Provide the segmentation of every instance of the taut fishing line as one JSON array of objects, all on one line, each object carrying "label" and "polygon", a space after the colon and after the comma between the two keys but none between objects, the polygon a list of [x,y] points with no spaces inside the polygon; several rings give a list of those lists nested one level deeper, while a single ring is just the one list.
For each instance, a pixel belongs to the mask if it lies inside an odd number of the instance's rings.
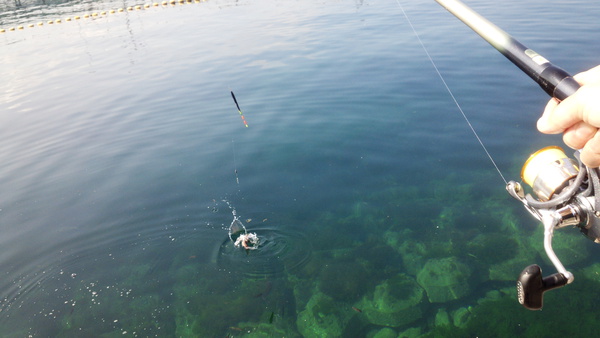
[{"label": "taut fishing line", "polygon": [[232,138],[232,149],[233,153],[234,171],[237,185],[239,186],[239,179],[238,174],[236,161],[235,144],[234,140]]},{"label": "taut fishing line", "polygon": [[[256,233],[248,233],[245,227],[237,214],[236,210],[228,201],[224,200],[232,211],[233,218],[228,231],[229,238],[234,242],[234,247],[241,247],[246,250],[246,253],[259,247],[259,239]],[[232,137],[232,147],[234,170],[236,182],[239,194],[241,191],[237,167],[235,141]],[[232,90],[230,88],[230,92],[236,107],[245,127],[248,128],[248,125],[235,96]]]},{"label": "taut fishing line", "polygon": [[410,26],[418,41],[439,77],[452,99],[458,109],[469,127],[491,162],[494,166],[497,171],[506,185],[508,183],[501,171],[476,131],[470,122],[467,116],[461,107],[442,75],[433,59],[425,46],[410,19],[398,0],[396,2]]}]

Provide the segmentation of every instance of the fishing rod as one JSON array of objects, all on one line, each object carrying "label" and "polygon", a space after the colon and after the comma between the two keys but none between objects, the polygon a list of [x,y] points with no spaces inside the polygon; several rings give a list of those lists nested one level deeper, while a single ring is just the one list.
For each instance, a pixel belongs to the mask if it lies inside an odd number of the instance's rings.
[{"label": "fishing rod", "polygon": [[[524,182],[531,187],[535,196],[526,193],[520,183],[513,181],[507,182],[506,188],[509,194],[523,204],[526,210],[544,225],[544,246],[546,254],[558,272],[543,278],[541,268],[535,264],[528,266],[522,271],[517,280],[517,292],[519,303],[530,310],[540,310],[543,305],[543,295],[547,291],[567,285],[574,280],[574,275],[564,267],[552,248],[552,239],[554,230],[569,226],[578,227],[582,233],[595,242],[600,244],[600,169],[586,167],[581,161],[577,150],[574,155],[576,160],[567,157],[561,147],[551,146],[542,149],[531,155],[522,168],[521,175]],[[545,58],[522,44],[492,23],[458,0],[435,0],[477,33],[537,83],[549,95],[559,100],[563,100],[576,92],[581,87],[567,72],[551,63]],[[599,197],[594,197],[597,192]]]},{"label": "fishing rod", "polygon": [[522,44],[504,31],[477,13],[460,1],[456,0],[436,0],[436,1],[473,30],[519,68],[536,82],[547,94],[561,101],[575,93],[580,86],[567,72],[551,63],[545,58]]}]

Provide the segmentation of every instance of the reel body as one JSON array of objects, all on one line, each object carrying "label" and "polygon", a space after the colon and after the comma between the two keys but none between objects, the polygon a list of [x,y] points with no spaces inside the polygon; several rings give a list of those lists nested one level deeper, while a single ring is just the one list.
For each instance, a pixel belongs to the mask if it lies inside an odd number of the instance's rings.
[{"label": "reel body", "polygon": [[525,193],[523,188],[518,182],[512,181],[508,182],[506,188],[510,195],[521,202],[530,213],[544,224],[544,247],[547,255],[557,269],[557,273],[543,278],[541,268],[537,265],[530,265],[522,271],[517,282],[517,290],[519,302],[525,307],[532,310],[542,309],[544,292],[571,283],[574,279],[573,274],[566,270],[552,249],[552,237],[555,229],[571,226],[578,227],[587,237],[595,242],[600,244],[600,198],[596,199],[595,194],[600,192],[600,171],[596,168],[589,168],[582,164],[579,158],[579,151],[575,152],[576,161],[567,157],[560,147],[551,146],[542,149],[532,155],[524,164],[521,175],[526,184],[531,186],[537,198]]}]

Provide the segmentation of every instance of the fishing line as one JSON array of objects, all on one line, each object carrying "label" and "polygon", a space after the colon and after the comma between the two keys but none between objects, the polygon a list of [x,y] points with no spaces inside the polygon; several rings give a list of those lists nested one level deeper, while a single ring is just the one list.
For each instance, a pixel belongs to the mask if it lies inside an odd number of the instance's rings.
[{"label": "fishing line", "polygon": [[505,184],[509,184],[508,183],[498,166],[489,152],[483,142],[474,128],[449,87],[446,82],[434,61],[421,39],[410,19],[398,0],[396,2],[403,14],[420,44],[443,84],[466,122],[469,127],[483,149],[489,159],[494,166],[497,171]]},{"label": "fishing line", "polygon": [[[250,250],[255,250],[259,248],[260,240],[256,233],[249,233],[237,214],[236,210],[230,202],[226,200],[223,200],[232,211],[233,219],[229,227],[228,232],[229,237],[235,247],[240,247],[244,249],[247,256]],[[236,157],[235,141],[232,137],[232,146],[234,170],[236,181],[238,188],[238,194],[241,193],[238,173]],[[231,95],[244,124],[245,128],[249,127],[240,108],[233,91],[230,90]]]},{"label": "fishing line", "polygon": [[232,138],[232,148],[233,154],[234,170],[237,184],[239,187],[239,181],[237,168],[236,161],[235,144],[234,140]]}]

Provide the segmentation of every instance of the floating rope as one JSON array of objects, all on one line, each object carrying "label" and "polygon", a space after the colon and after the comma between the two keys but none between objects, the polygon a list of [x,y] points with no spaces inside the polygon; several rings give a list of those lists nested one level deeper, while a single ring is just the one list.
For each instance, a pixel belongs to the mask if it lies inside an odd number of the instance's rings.
[{"label": "floating rope", "polygon": [[208,0],[171,0],[167,1],[163,1],[160,3],[156,2],[149,4],[130,6],[126,8],[110,9],[112,10],[82,14],[84,15],[78,15],[62,19],[50,20],[45,22],[41,21],[36,24],[31,23],[27,25],[19,25],[15,27],[4,28],[0,28],[0,33],[4,33],[12,31],[23,30],[26,28],[32,28],[39,26],[58,24],[65,22],[69,22],[77,20],[102,17],[105,16],[125,12],[129,12],[143,10],[161,6],[163,7],[197,3],[205,2]]}]

